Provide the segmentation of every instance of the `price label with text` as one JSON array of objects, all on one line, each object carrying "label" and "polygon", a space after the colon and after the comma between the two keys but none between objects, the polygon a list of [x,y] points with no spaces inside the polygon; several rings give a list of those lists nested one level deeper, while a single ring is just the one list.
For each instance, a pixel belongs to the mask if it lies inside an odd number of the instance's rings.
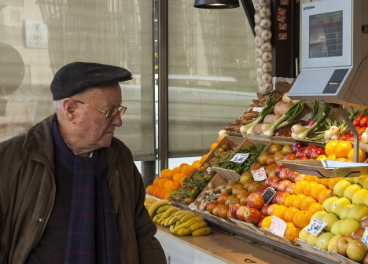
[{"label": "price label with text", "polygon": [[327,223],[326,223],[321,220],[314,218],[309,224],[306,228],[306,231],[311,234],[315,236],[317,236],[327,225]]},{"label": "price label with text", "polygon": [[367,246],[368,246],[368,226],[367,228],[366,226],[365,231],[363,234],[362,239],[361,239],[363,243]]},{"label": "price label with text", "polygon": [[252,173],[254,181],[262,181],[266,179],[267,179],[267,175],[265,171],[264,167],[261,167],[261,168],[257,170],[253,173]]},{"label": "price label with text", "polygon": [[271,215],[272,221],[270,226],[270,230],[272,230],[276,235],[280,236],[284,236],[287,226],[286,222],[283,220],[275,216]]},{"label": "price label with text", "polygon": [[235,154],[233,158],[230,161],[238,163],[242,163],[249,157],[249,153],[239,153]]}]

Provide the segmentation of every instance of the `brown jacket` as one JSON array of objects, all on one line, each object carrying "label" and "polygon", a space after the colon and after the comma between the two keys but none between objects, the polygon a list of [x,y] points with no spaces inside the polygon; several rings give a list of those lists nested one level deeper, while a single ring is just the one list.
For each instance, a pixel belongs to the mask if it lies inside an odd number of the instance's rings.
[{"label": "brown jacket", "polygon": [[[0,143],[0,264],[21,264],[25,262],[29,254],[37,245],[42,235],[53,207],[55,192],[55,180],[54,149],[52,127],[54,114],[31,128],[27,133]],[[166,263],[165,255],[161,246],[154,236],[157,231],[144,206],[145,190],[141,176],[134,164],[130,150],[120,141],[114,137],[111,144],[106,150],[108,162],[108,182],[115,212],[119,235],[120,246],[119,263]]]}]

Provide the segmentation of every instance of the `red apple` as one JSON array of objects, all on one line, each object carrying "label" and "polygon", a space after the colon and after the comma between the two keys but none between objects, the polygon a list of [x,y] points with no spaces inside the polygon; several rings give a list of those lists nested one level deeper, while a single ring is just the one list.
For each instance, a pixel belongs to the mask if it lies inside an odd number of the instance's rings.
[{"label": "red apple", "polygon": [[305,179],[305,175],[303,174],[298,173],[300,172],[295,172],[295,182],[297,182],[301,180]]},{"label": "red apple", "polygon": [[270,153],[264,152],[266,153],[263,153],[259,156],[257,160],[259,164],[264,165],[266,165],[268,157],[270,156]]},{"label": "red apple", "polygon": [[268,212],[269,208],[271,205],[272,204],[267,204],[269,205],[264,205],[261,209],[262,216],[263,215],[268,216]]},{"label": "red apple", "polygon": [[358,229],[354,231],[351,235],[354,239],[359,240],[361,240],[364,234],[365,230],[366,229]]},{"label": "red apple", "polygon": [[283,205],[285,201],[285,198],[291,194],[285,191],[277,191],[274,198],[276,198],[275,201],[276,204]]},{"label": "red apple", "polygon": [[265,185],[268,186],[270,186],[273,181],[279,179],[278,177],[274,176],[270,177],[268,177],[265,181]]},{"label": "red apple", "polygon": [[317,146],[313,145],[311,145],[307,147],[305,151],[305,156],[309,159],[311,159],[312,152],[316,149],[317,149]]},{"label": "red apple", "polygon": [[284,145],[281,151],[283,155],[287,155],[287,154],[292,152],[292,146],[290,145]]},{"label": "red apple", "polygon": [[261,212],[257,209],[255,208],[251,208],[247,207],[244,213],[244,219],[247,223],[251,223],[255,225],[261,220],[262,216]]},{"label": "red apple", "polygon": [[261,194],[262,196],[263,194],[268,187],[269,186],[264,185],[260,187],[254,192]]},{"label": "red apple", "polygon": [[263,186],[264,184],[264,182],[262,181],[257,181],[253,182],[248,188],[248,190],[250,193],[254,193],[258,188]]},{"label": "red apple", "polygon": [[241,221],[245,221],[244,218],[244,214],[245,210],[249,207],[245,206],[242,206],[238,207],[238,208],[236,212],[237,219]]},{"label": "red apple", "polygon": [[251,208],[260,209],[264,206],[264,199],[262,195],[258,193],[251,193],[248,197],[247,202],[247,206]]},{"label": "red apple", "polygon": [[238,191],[236,197],[239,198],[243,195],[245,195],[249,196],[250,192],[246,191],[248,190],[243,189],[243,190]]},{"label": "red apple", "polygon": [[276,179],[273,181],[272,181],[270,186],[268,186],[274,189],[277,190],[279,183],[283,180],[279,178],[278,178]]},{"label": "red apple", "polygon": [[295,194],[295,190],[294,192],[295,187],[295,183],[290,183],[292,184],[287,185],[285,191],[289,193],[290,194]]},{"label": "red apple", "polygon": [[237,185],[237,181],[229,181],[225,186],[225,191],[230,194],[232,193],[232,190],[233,186]]},{"label": "red apple", "polygon": [[237,219],[237,214],[236,214],[238,210],[241,205],[242,204],[235,204],[231,206],[229,210],[232,218]]},{"label": "red apple", "polygon": [[263,166],[262,165],[258,163],[253,164],[250,168],[250,172],[253,174],[259,169]]},{"label": "red apple", "polygon": [[303,157],[306,156],[306,151],[307,147],[301,147],[303,148],[299,148],[296,153],[295,152],[297,158]]},{"label": "red apple", "polygon": [[266,164],[264,164],[268,166],[275,163],[274,156],[273,154],[272,154],[268,156],[266,160]]},{"label": "red apple", "polygon": [[217,200],[219,204],[223,204],[221,205],[225,204],[225,203],[227,199],[230,195],[229,193],[225,192],[223,193],[221,193],[218,198]]},{"label": "red apple", "polygon": [[276,204],[270,204],[267,210],[267,215],[272,215],[273,213],[274,208],[278,205]]},{"label": "red apple", "polygon": [[311,159],[317,159],[318,156],[322,155],[326,155],[326,154],[323,148],[317,148],[312,152],[311,157]]},{"label": "red apple", "polygon": [[274,144],[270,146],[270,150],[269,150],[271,154],[274,154],[282,150],[283,146],[279,144]]},{"label": "red apple", "polygon": [[239,203],[242,205],[246,205],[247,203],[248,196],[251,194],[249,193],[245,194],[240,195],[239,199]]},{"label": "red apple", "polygon": [[280,165],[276,167],[275,170],[275,176],[279,176],[280,173],[282,169],[286,168],[286,166],[284,165]]},{"label": "red apple", "polygon": [[246,181],[243,185],[244,190],[250,191],[248,190],[249,186],[253,184],[253,182],[256,182],[253,180],[250,180]]},{"label": "red apple", "polygon": [[360,228],[365,229],[367,226],[368,228],[368,216],[364,216],[360,221]]},{"label": "red apple", "polygon": [[289,169],[285,167],[286,168],[281,169],[281,170],[278,176],[280,179],[284,180],[288,179],[288,172],[290,171]]},{"label": "red apple", "polygon": [[234,205],[235,204],[240,204],[240,198],[234,197],[236,198],[232,198],[229,202],[230,203],[227,203],[229,206],[230,207]]},{"label": "red apple", "polygon": [[268,166],[267,166],[265,170],[268,177],[276,176],[275,175],[275,168],[277,167],[276,163],[274,163],[272,164]]},{"label": "red apple", "polygon": [[236,196],[238,191],[241,190],[243,190],[244,189],[242,184],[239,183],[239,184],[234,185],[232,189],[232,195],[235,195]]},{"label": "red apple", "polygon": [[349,243],[353,240],[355,240],[350,236],[342,236],[337,240],[336,244],[337,252],[342,255],[344,256],[348,256],[347,255],[346,251]]},{"label": "red apple", "polygon": [[286,187],[290,184],[293,183],[289,180],[283,180],[279,183],[278,188],[278,190],[281,191],[286,191]]},{"label": "red apple", "polygon": [[261,228],[262,225],[261,224],[263,220],[265,217],[266,216],[262,215],[260,220],[257,224],[257,227],[260,228]]},{"label": "red apple", "polygon": [[297,158],[296,154],[292,153],[290,153],[286,155],[285,156],[283,160],[285,161],[290,160],[296,160]]},{"label": "red apple", "polygon": [[219,215],[220,217],[225,219],[227,218],[227,214],[229,209],[229,206],[227,205],[221,205],[219,208]]},{"label": "red apple", "polygon": [[280,161],[278,160],[283,160],[285,155],[280,151],[278,153],[277,151],[274,155],[274,158],[275,162]]},{"label": "red apple", "polygon": [[296,154],[297,150],[303,147],[304,146],[302,142],[300,141],[296,141],[292,146],[292,153]]},{"label": "red apple", "polygon": [[291,170],[289,170],[287,174],[287,179],[288,179],[293,182],[295,182],[295,172]]}]

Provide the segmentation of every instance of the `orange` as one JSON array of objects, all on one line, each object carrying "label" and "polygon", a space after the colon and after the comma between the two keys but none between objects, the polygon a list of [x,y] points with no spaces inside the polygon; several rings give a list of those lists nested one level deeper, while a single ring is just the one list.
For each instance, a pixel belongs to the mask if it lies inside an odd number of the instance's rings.
[{"label": "orange", "polygon": [[272,217],[270,216],[266,216],[266,217],[262,219],[261,226],[261,228],[264,228],[269,229],[272,222]]},{"label": "orange", "polygon": [[310,195],[311,190],[317,186],[318,184],[318,183],[314,181],[311,181],[307,183],[304,189],[304,194],[306,195]]},{"label": "orange", "polygon": [[172,179],[172,170],[170,169],[165,169],[161,170],[160,174],[161,178],[170,179]]},{"label": "orange", "polygon": [[320,179],[320,182],[328,188],[329,178],[322,178],[324,179]]},{"label": "orange", "polygon": [[275,206],[275,207],[272,213],[272,215],[273,215],[281,219],[284,219],[284,215],[287,208],[285,205],[279,205]]},{"label": "orange", "polygon": [[164,189],[169,190],[170,190],[170,187],[173,182],[172,180],[167,180],[164,185]]},{"label": "orange", "polygon": [[307,211],[311,204],[318,202],[311,196],[307,196],[306,198],[301,201],[300,206],[300,210]]},{"label": "orange", "polygon": [[152,195],[153,189],[156,187],[153,185],[148,185],[146,189],[146,193],[150,195]]},{"label": "orange", "polygon": [[179,167],[174,167],[176,168],[172,169],[172,175],[174,176],[176,174],[181,172],[181,168]]},{"label": "orange", "polygon": [[339,157],[335,154],[332,154],[330,155],[325,159],[330,160],[335,160]]},{"label": "orange", "polygon": [[179,179],[179,184],[182,185],[183,185],[183,183],[184,179],[188,177],[188,176],[185,175],[183,176]]},{"label": "orange", "polygon": [[336,183],[339,182],[339,181],[345,179],[343,178],[330,178],[329,180],[328,189],[333,190]]},{"label": "orange", "polygon": [[311,175],[305,175],[305,180],[310,181],[315,181],[315,176]]},{"label": "orange", "polygon": [[323,154],[321,155],[320,155],[315,159],[318,160],[322,160],[327,159],[327,156]]},{"label": "orange", "polygon": [[200,160],[195,160],[192,164],[191,166],[195,169],[198,169],[200,166]]},{"label": "orange", "polygon": [[284,202],[284,205],[288,207],[292,207],[294,200],[296,196],[297,195],[289,195],[285,198]]},{"label": "orange", "polygon": [[206,154],[202,155],[202,156],[200,160],[200,163],[203,164],[203,163],[207,158],[209,154]]},{"label": "orange", "polygon": [[304,228],[306,226],[310,223],[310,219],[312,215],[311,214],[310,212],[301,210],[301,211],[296,212],[293,218],[293,222],[296,226],[300,228]]},{"label": "orange", "polygon": [[322,211],[323,209],[322,204],[317,202],[312,204],[311,204],[308,209],[309,212],[313,215],[315,215],[313,214],[319,211]]},{"label": "orange", "polygon": [[158,197],[161,199],[165,199],[165,197],[167,190],[166,190],[162,188],[161,187],[161,191],[160,189],[158,196],[159,195]]},{"label": "orange", "polygon": [[155,178],[153,181],[153,185],[158,186],[160,179],[161,178]]},{"label": "orange", "polygon": [[299,238],[299,234],[301,230],[301,228],[293,226],[294,227],[289,226],[291,227],[287,227],[284,234],[284,237],[288,239],[292,242],[295,243],[295,239],[298,238]]},{"label": "orange", "polygon": [[186,165],[190,165],[186,163],[183,163],[178,166],[181,168],[182,168]]},{"label": "orange", "polygon": [[305,199],[308,197],[304,194],[297,194],[295,197],[293,204],[293,207],[295,207],[299,209],[300,209],[300,205],[304,199]]},{"label": "orange", "polygon": [[288,222],[292,222],[293,220],[294,214],[299,211],[301,211],[298,208],[294,207],[291,207],[287,208],[284,214],[284,220]]},{"label": "orange", "polygon": [[302,194],[304,193],[304,189],[305,187],[308,182],[307,180],[301,180],[295,183],[294,192],[296,194]]},{"label": "orange", "polygon": [[339,142],[335,140],[331,140],[333,141],[329,141],[325,146],[325,151],[327,156],[334,154],[335,154],[335,150]]},{"label": "orange", "polygon": [[181,173],[186,174],[184,175],[190,176],[194,170],[194,168],[190,165],[184,165],[182,168],[182,169]]},{"label": "orange", "polygon": [[211,152],[216,148],[218,144],[217,143],[213,143],[210,147],[210,152]]},{"label": "orange", "polygon": [[178,173],[174,175],[173,180],[175,182],[179,182],[180,178],[183,178],[181,177],[186,176],[186,175],[182,173]]},{"label": "orange", "polygon": [[[346,158],[337,158],[336,161],[342,161],[347,162],[350,161]],[[349,151],[349,153],[350,153],[350,152]]]},{"label": "orange", "polygon": [[318,184],[310,190],[310,194],[308,194],[314,198],[314,199],[318,200],[318,196],[319,194],[322,190],[326,190],[327,188],[326,186],[321,183]]},{"label": "orange", "polygon": [[333,191],[329,189],[324,189],[326,190],[323,190],[319,193],[318,198],[318,203],[322,204],[325,200],[329,198],[334,196],[334,195]]},{"label": "orange", "polygon": [[158,183],[158,185],[160,188],[164,188],[165,182],[169,180],[162,178],[161,178]]},{"label": "orange", "polygon": [[219,144],[223,138],[219,136],[217,139],[217,144]]},{"label": "orange", "polygon": [[153,191],[152,195],[158,198],[159,198],[159,192],[160,192],[162,188],[161,188],[157,186],[156,186]]},{"label": "orange", "polygon": [[286,227],[295,227],[294,223],[290,221],[287,221],[286,223]]},{"label": "orange", "polygon": [[[366,152],[363,151],[363,150],[359,148],[359,159],[358,157],[359,162],[363,163],[366,159],[367,155],[366,156]],[[348,154],[347,156],[347,160],[350,161],[354,161],[354,149],[351,149]]]},{"label": "orange", "polygon": [[180,188],[180,184],[177,182],[172,182],[169,187],[170,192],[172,190],[178,190]]},{"label": "orange", "polygon": [[166,190],[166,192],[164,198],[165,199],[169,200],[170,201],[171,200],[170,197],[171,190]]},{"label": "orange", "polygon": [[338,158],[346,158],[348,155],[349,151],[353,149],[353,147],[351,143],[346,141],[343,141],[339,142],[335,149],[335,153]]}]

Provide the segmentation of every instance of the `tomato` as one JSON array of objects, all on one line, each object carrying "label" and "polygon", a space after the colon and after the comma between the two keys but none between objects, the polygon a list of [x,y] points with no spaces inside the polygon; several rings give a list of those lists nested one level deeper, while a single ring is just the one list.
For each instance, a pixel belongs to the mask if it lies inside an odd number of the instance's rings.
[{"label": "tomato", "polygon": [[344,141],[346,141],[349,136],[350,135],[343,135],[339,137],[339,140]]},{"label": "tomato", "polygon": [[359,115],[355,117],[353,121],[353,125],[356,126],[360,124],[360,120],[365,116],[363,115]]},{"label": "tomato", "polygon": [[354,136],[351,136],[347,138],[346,141],[353,142],[354,140]]},{"label": "tomato", "polygon": [[365,126],[363,127],[359,127],[361,128],[357,129],[358,134],[360,135],[365,132],[366,128]]},{"label": "tomato", "polygon": [[360,126],[362,127],[366,127],[367,125],[368,120],[368,116],[363,117],[360,121]]}]

